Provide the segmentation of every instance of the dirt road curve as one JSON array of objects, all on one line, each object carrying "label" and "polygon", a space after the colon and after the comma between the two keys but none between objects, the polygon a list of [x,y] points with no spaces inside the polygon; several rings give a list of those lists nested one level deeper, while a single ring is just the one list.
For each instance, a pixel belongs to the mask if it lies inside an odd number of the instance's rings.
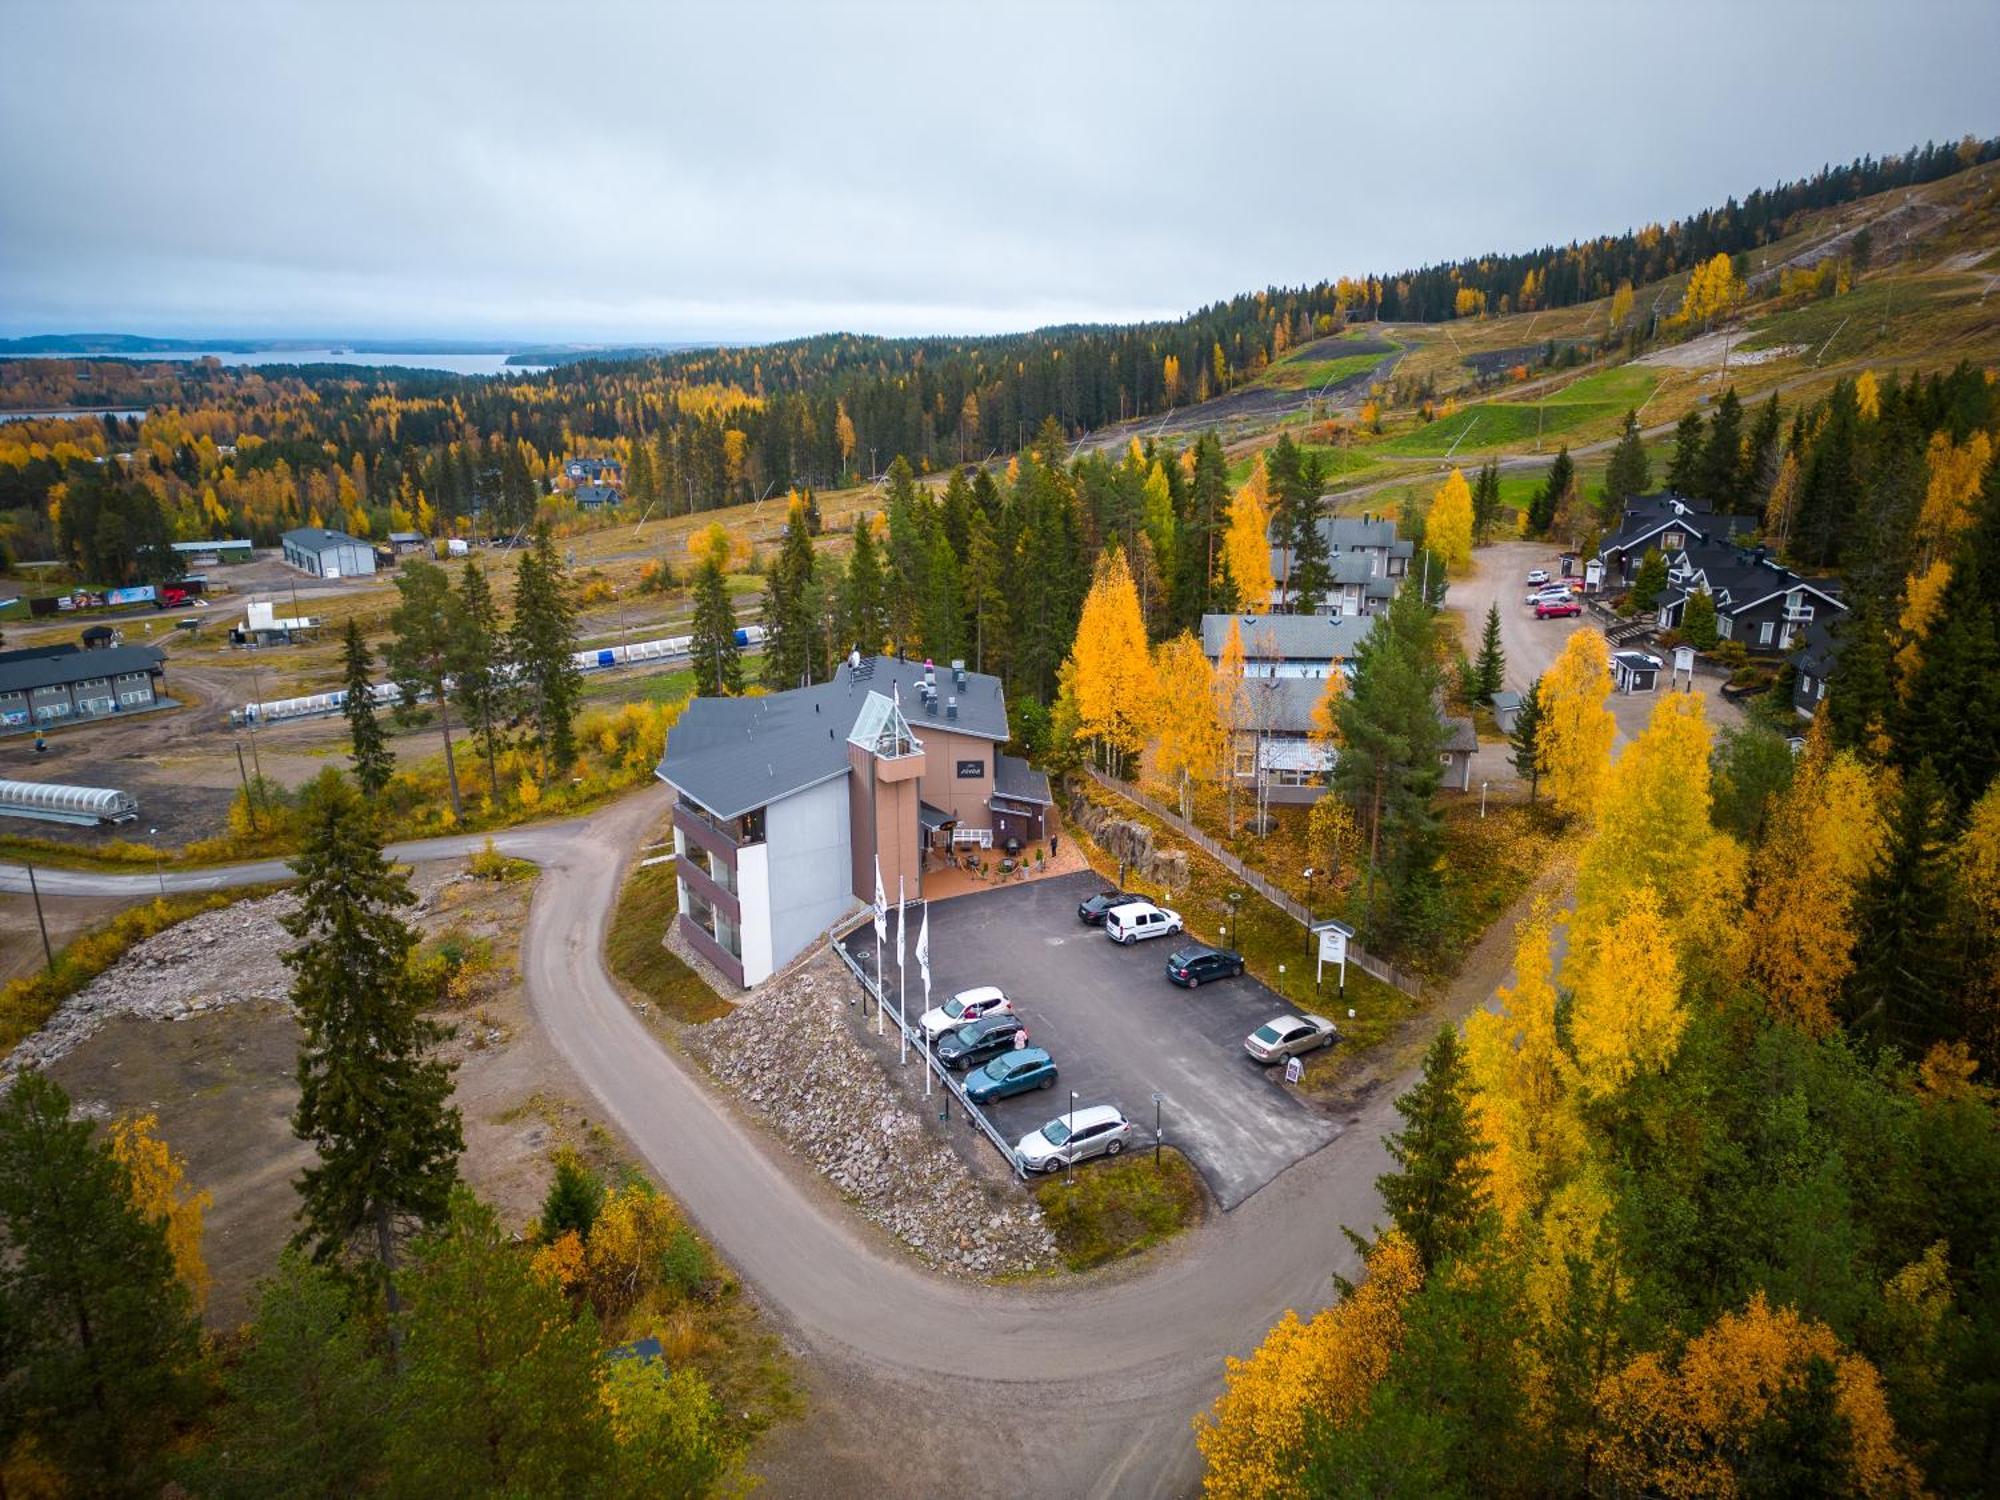
[{"label": "dirt road curve", "polygon": [[[668,804],[658,787],[579,820],[498,835],[498,846],[545,866],[523,938],[523,971],[536,1015],[597,1100],[792,1336],[811,1353],[816,1416],[772,1440],[771,1494],[994,1495],[1018,1493],[1025,1454],[1036,1492],[1064,1496],[1190,1495],[1200,1479],[1189,1420],[1219,1389],[1224,1355],[1246,1353],[1287,1306],[1307,1312],[1329,1299],[1331,1273],[1356,1270],[1339,1226],[1368,1227],[1379,1212],[1373,1180],[1388,1164],[1380,1136],[1394,1120],[1390,1090],[1380,1091],[1335,1144],[1316,1153],[1145,1269],[1056,1286],[979,1287],[935,1280],[874,1235],[773,1144],[730,1113],[630,1012],[601,963],[603,939],[624,866]],[[154,877],[50,870],[42,875],[44,895],[145,894]],[[169,889],[201,889],[273,879],[283,868],[275,863],[167,875]],[[482,841],[475,835],[398,848],[406,860],[462,856]],[[960,1442],[965,1412],[980,1411],[977,1443]],[[19,867],[0,867],[0,887],[24,885]]]}]

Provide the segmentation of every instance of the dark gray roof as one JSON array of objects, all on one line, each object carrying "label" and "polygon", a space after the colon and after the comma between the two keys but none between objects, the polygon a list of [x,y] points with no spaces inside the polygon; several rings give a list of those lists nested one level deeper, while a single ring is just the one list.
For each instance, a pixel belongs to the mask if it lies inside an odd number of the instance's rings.
[{"label": "dark gray roof", "polygon": [[1821,678],[1830,676],[1840,657],[1843,643],[1824,621],[1817,618],[1808,625],[1800,638],[1795,653],[1799,670]]},{"label": "dark gray roof", "polygon": [[[1374,624],[1371,617],[1345,617],[1318,615],[1255,614],[1237,616],[1246,662],[1261,658],[1320,662],[1352,658]],[[1226,644],[1231,615],[1209,614],[1202,616],[1202,641],[1205,654],[1212,660],[1219,659]]]},{"label": "dark gray roof", "polygon": [[1440,746],[1441,753],[1472,754],[1478,750],[1477,734],[1473,721],[1469,718],[1454,716],[1444,716],[1441,721],[1447,732]]},{"label": "dark gray roof", "polygon": [[317,527],[301,527],[284,532],[282,538],[284,542],[301,551],[317,552],[344,545],[369,549],[369,543],[341,531]]},{"label": "dark gray roof", "polygon": [[74,651],[27,660],[0,663],[0,691],[20,691],[117,675],[163,670],[164,653],[154,647],[139,645],[122,645],[87,651]]},{"label": "dark gray roof", "polygon": [[1313,711],[1325,694],[1328,685],[1326,677],[1273,677],[1252,675],[1244,679],[1244,717],[1240,727],[1247,731],[1261,730],[1266,733],[1312,734],[1317,728],[1313,720]]},{"label": "dark gray roof", "polygon": [[601,505],[614,505],[622,502],[622,492],[613,487],[595,483],[578,485],[574,492],[574,500],[579,507],[588,508]]},{"label": "dark gray roof", "polygon": [[1705,541],[1691,543],[1670,563],[1671,604],[1686,595],[1691,585],[1706,583],[1721,612],[1733,614],[1772,596],[1796,587],[1809,588],[1842,609],[1839,580],[1801,576],[1777,562],[1764,548],[1746,549],[1721,542]]},{"label": "dark gray roof", "polygon": [[1521,693],[1507,690],[1495,692],[1491,701],[1496,714],[1516,711],[1521,708],[1524,700]]},{"label": "dark gray roof", "polygon": [[6,664],[40,660],[78,653],[80,647],[74,641],[23,648],[0,652],[0,664]]},{"label": "dark gray roof", "polygon": [[[954,685],[949,667],[936,671],[937,702],[927,707],[918,690],[925,676],[923,664],[876,657],[870,675],[858,677],[843,665],[831,682],[757,697],[697,698],[688,703],[672,730],[656,774],[719,817],[734,817],[846,772],[849,735],[870,692],[899,697],[903,714],[920,742],[931,727],[1001,742],[1010,736],[999,678],[971,672],[963,689]],[[946,700],[956,699],[957,718],[949,717]]]},{"label": "dark gray roof", "polygon": [[392,542],[420,542],[424,540],[422,533],[411,531],[391,531],[388,535],[388,540]]},{"label": "dark gray roof", "polygon": [[1626,503],[1621,520],[1616,530],[1602,542],[1596,555],[1601,559],[1608,559],[1612,553],[1629,551],[1636,546],[1642,546],[1671,523],[1678,521],[1682,528],[1699,537],[1720,540],[1752,528],[1755,522],[1749,517],[1714,514],[1710,503],[1667,492],[1650,496],[1634,497]]},{"label": "dark gray roof", "polygon": [[1046,774],[1036,770],[1023,758],[1003,754],[996,754],[994,795],[1014,801],[1049,805],[1053,802]]}]

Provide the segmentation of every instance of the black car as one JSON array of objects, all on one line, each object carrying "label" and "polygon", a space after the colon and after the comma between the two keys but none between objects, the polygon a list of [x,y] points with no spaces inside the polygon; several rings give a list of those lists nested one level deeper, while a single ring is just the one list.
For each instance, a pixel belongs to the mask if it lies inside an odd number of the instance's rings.
[{"label": "black car", "polygon": [[1078,916],[1086,925],[1101,926],[1107,913],[1116,907],[1147,899],[1131,893],[1114,890],[1106,890],[1085,899],[1078,904]]},{"label": "black car", "polygon": [[936,1056],[948,1068],[962,1070],[985,1062],[1016,1047],[1016,1038],[1023,1030],[1020,1017],[1010,1012],[996,1012],[947,1032],[936,1044]]},{"label": "black car", "polygon": [[1166,960],[1166,973],[1174,983],[1193,989],[1206,981],[1239,976],[1244,972],[1244,961],[1239,953],[1199,944],[1192,944],[1175,951]]}]

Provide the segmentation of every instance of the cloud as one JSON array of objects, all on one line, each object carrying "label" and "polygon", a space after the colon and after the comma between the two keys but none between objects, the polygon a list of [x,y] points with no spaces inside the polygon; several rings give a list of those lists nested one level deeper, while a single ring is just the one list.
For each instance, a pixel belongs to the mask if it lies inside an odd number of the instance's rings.
[{"label": "cloud", "polygon": [[17,6],[0,70],[0,157],[11,205],[0,221],[0,329],[624,339],[775,336],[838,327],[881,332],[994,331],[1056,321],[1172,316],[1240,290],[1545,243],[1671,216],[1850,155],[1997,127],[1987,64],[2000,48],[2000,7],[1845,6],[1835,26],[1815,7],[1520,5],[1425,7],[941,4],[666,6],[108,3]]}]

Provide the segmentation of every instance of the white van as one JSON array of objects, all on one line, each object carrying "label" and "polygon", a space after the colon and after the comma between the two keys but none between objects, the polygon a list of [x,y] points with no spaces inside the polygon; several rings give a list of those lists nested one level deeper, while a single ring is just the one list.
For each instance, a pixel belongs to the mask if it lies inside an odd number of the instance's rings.
[{"label": "white van", "polygon": [[1141,901],[1112,908],[1105,916],[1104,931],[1113,941],[1128,945],[1143,939],[1179,933],[1184,929],[1179,913]]}]

